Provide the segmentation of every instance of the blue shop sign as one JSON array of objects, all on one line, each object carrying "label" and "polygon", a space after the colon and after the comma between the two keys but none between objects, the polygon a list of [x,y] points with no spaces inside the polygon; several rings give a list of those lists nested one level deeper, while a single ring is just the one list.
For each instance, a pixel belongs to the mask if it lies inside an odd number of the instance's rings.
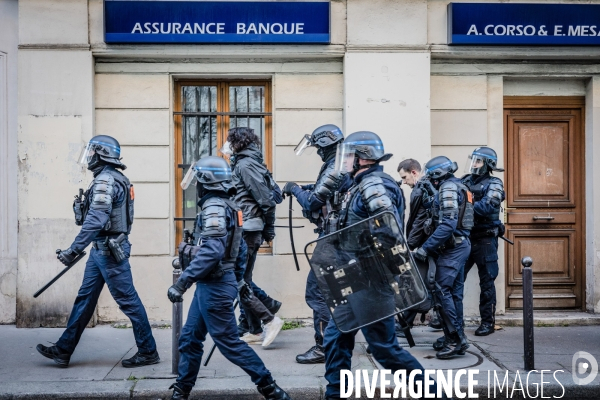
[{"label": "blue shop sign", "polygon": [[105,43],[241,43],[315,43],[326,44],[330,43],[330,5],[328,1],[320,2],[264,2],[175,1],[104,0]]},{"label": "blue shop sign", "polygon": [[448,8],[448,43],[452,45],[600,45],[600,4],[558,4],[480,3],[449,3]]}]

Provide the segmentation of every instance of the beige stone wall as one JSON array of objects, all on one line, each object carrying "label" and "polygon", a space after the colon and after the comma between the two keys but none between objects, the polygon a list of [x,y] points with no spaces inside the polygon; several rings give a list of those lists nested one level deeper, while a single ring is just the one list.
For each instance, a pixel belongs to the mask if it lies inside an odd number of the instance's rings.
[{"label": "beige stone wall", "polygon": [[90,178],[75,163],[81,144],[92,136],[93,116],[93,63],[87,40],[87,0],[55,1],[28,0],[19,2],[19,39],[18,66],[19,70],[18,89],[19,93],[18,112],[18,223],[17,326],[64,326],[83,273],[83,261],[38,299],[33,299],[32,294],[65,267],[56,260],[55,249],[68,247],[78,230],[73,221],[72,200],[79,187],[87,187]]},{"label": "beige stone wall", "polygon": [[[502,112],[503,106],[502,77],[489,77],[484,74],[477,75],[462,74],[464,75],[444,74],[445,65],[436,65],[431,76],[431,146],[432,157],[443,155],[458,163],[459,169],[455,175],[463,176],[468,155],[478,146],[489,146],[495,149],[499,155],[503,155],[503,141]],[[474,266],[465,281],[464,310],[465,316],[478,316],[479,292],[478,277]],[[505,274],[504,261],[504,243],[499,243],[499,260],[500,272],[496,280],[497,300],[497,313],[504,313],[504,278]],[[503,174],[498,175],[503,180]]]},{"label": "beige stone wall", "polygon": [[17,231],[18,227],[17,214],[17,159],[16,155],[17,143],[17,105],[18,97],[17,92],[18,66],[17,59],[18,37],[18,4],[16,0],[0,1],[0,323],[14,323],[16,318],[17,266]]},{"label": "beige stone wall", "polygon": [[[165,294],[171,283],[170,263],[174,255],[174,231],[175,189],[173,163],[174,157],[172,111],[172,84],[174,77],[194,71],[193,78],[207,78],[224,79],[232,74],[272,79],[273,91],[273,170],[275,179],[282,185],[289,180],[305,183],[314,182],[321,164],[316,154],[295,157],[293,149],[304,134],[310,133],[320,125],[328,123],[342,124],[343,85],[341,61],[331,60],[324,61],[247,63],[208,63],[198,59],[195,63],[131,63],[97,62],[95,69],[95,134],[111,134],[121,142],[123,159],[128,168],[127,173],[136,189],[136,218],[131,236],[133,247],[131,261],[135,284],[152,320],[170,320],[171,308]],[[262,255],[258,257],[255,275],[256,282],[270,294],[284,303],[280,313],[287,317],[309,317],[310,312],[304,303],[304,289],[308,266],[302,252],[305,244],[316,238],[311,225],[301,217],[301,207],[294,201],[294,225],[305,225],[304,229],[294,229],[296,247],[301,265],[301,272],[296,272],[293,262],[288,230],[278,228],[272,255]],[[98,316],[100,321],[110,321],[124,318],[106,290],[100,298]],[[288,205],[287,200],[277,208],[278,225],[288,225]]]}]

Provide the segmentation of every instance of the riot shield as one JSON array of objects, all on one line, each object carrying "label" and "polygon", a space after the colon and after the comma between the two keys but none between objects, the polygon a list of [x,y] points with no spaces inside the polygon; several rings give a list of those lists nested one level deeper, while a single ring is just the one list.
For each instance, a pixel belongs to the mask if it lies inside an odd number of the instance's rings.
[{"label": "riot shield", "polygon": [[[312,270],[316,275],[318,283],[335,323],[341,332],[349,332],[392,316],[422,302],[427,299],[427,291],[409,250],[401,230],[393,213],[384,212],[308,243],[304,250]],[[312,256],[307,253],[308,245],[316,244]]]}]

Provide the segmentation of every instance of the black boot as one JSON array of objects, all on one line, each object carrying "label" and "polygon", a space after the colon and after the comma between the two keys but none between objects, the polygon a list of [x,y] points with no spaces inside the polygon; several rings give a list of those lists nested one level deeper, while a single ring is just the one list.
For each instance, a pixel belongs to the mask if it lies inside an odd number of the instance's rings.
[{"label": "black boot", "polygon": [[259,387],[257,386],[259,393],[263,395],[266,400],[291,400],[291,397],[273,381],[270,385]]},{"label": "black boot", "polygon": [[437,351],[441,350],[443,347],[446,340],[446,336],[443,336],[439,338],[433,343],[433,349]]},{"label": "black boot", "polygon": [[469,345],[467,341],[465,336],[457,332],[454,332],[444,342],[443,348],[436,353],[436,357],[439,359],[450,359],[458,355],[464,355]]},{"label": "black boot", "polygon": [[491,334],[494,333],[494,324],[486,323],[487,322],[482,322],[475,332],[476,337],[477,336],[486,336]]},{"label": "black boot", "polygon": [[434,316],[430,321],[428,325],[430,328],[440,330],[438,329],[442,329],[442,325],[441,321],[436,317],[438,316]]},{"label": "black boot", "polygon": [[325,358],[324,349],[322,345],[322,340],[317,339],[316,344],[304,353],[296,356],[296,362],[303,364],[308,364],[325,363]]},{"label": "black boot", "polygon": [[42,355],[53,360],[59,366],[63,368],[68,367],[70,360],[70,354],[63,351],[56,346],[47,347],[39,343],[36,347],[37,351]]},{"label": "black boot", "polygon": [[158,353],[156,350],[152,353],[142,353],[138,351],[132,358],[126,359],[122,361],[122,366],[126,368],[133,368],[148,365],[156,364],[160,362],[160,358]]},{"label": "black boot", "polygon": [[183,389],[178,383],[173,383],[169,388],[169,389],[173,389],[173,393],[171,399],[172,400],[186,400],[189,398],[190,392]]}]

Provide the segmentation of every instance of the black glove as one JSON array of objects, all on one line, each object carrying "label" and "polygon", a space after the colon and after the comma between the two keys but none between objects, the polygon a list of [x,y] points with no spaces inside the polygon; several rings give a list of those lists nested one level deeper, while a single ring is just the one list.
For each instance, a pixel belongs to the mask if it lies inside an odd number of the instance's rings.
[{"label": "black glove", "polygon": [[242,302],[247,302],[251,300],[253,295],[252,289],[251,288],[249,284],[245,282],[246,281],[242,279],[242,280],[238,282],[238,291]]},{"label": "black glove", "polygon": [[274,225],[268,224],[266,224],[262,232],[263,237],[266,242],[270,242],[274,239],[275,235],[275,229]]},{"label": "black glove", "polygon": [[428,254],[427,253],[422,247],[418,247],[414,252],[412,252],[413,257],[416,259],[424,262],[427,261]]},{"label": "black glove", "polygon": [[172,303],[178,302],[182,302],[183,300],[183,295],[186,291],[187,289],[183,283],[179,279],[175,284],[171,286],[168,290],[167,296]]},{"label": "black glove", "polygon": [[284,186],[283,191],[282,189],[283,194],[288,195],[292,195],[292,191],[295,187],[299,186],[294,182],[287,182]]},{"label": "black glove", "polygon": [[70,248],[69,248],[65,250],[57,250],[56,255],[57,253],[57,259],[66,266],[69,266],[73,261],[79,254],[75,252]]}]

